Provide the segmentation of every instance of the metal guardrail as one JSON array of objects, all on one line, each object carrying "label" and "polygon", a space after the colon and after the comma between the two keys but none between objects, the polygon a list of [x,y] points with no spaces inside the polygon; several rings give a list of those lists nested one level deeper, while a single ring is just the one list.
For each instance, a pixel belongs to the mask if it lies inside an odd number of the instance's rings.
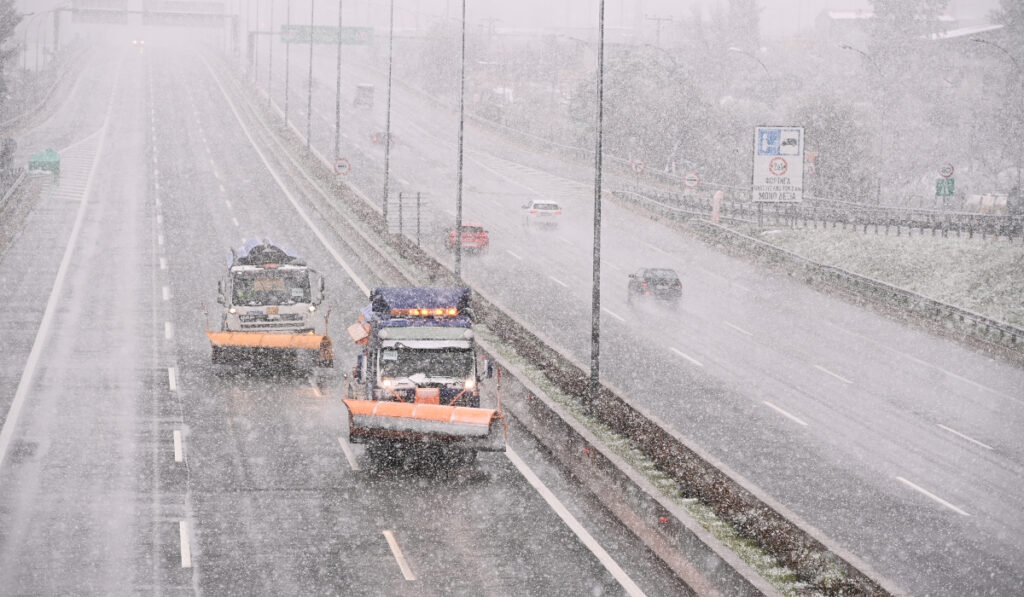
[{"label": "metal guardrail", "polygon": [[[869,231],[911,235],[915,229],[921,234],[930,231],[932,235],[955,236],[1004,238],[1012,242],[1015,238],[1024,241],[1024,215],[995,215],[913,208],[864,205],[810,197],[800,204],[759,204],[731,199],[723,199],[720,206],[720,217],[729,221],[753,223],[761,222],[806,227],[836,227],[860,229],[865,233]],[[638,187],[631,189],[620,189],[616,193],[629,194],[640,200],[645,200],[673,210],[696,212],[705,218],[713,211],[712,198],[705,195],[679,193],[646,187]]]},{"label": "metal guardrail", "polygon": [[761,256],[775,262],[782,262],[799,269],[823,282],[844,287],[883,302],[888,305],[940,324],[951,325],[958,331],[968,336],[1012,350],[1019,356],[1024,356],[1024,329],[1002,321],[958,307],[864,276],[833,266],[823,265],[766,242],[702,220],[695,220],[697,229],[723,243]]}]

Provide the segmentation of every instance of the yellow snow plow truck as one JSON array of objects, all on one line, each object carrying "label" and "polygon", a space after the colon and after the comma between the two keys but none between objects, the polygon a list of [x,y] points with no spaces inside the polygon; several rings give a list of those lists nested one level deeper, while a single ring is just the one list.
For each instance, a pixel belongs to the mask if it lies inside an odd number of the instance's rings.
[{"label": "yellow snow plow truck", "polygon": [[[477,451],[505,451],[505,421],[499,409],[481,408],[479,386],[481,379],[472,328],[471,294],[468,288],[426,288],[398,287],[373,289],[370,296],[370,304],[362,310],[358,322],[347,329],[354,342],[365,347],[353,370],[354,387],[344,401],[349,413],[349,442],[365,444],[372,459],[388,458],[408,447],[426,444],[452,448],[453,456],[464,462],[473,461]],[[483,376],[490,376],[489,367],[484,367]]]},{"label": "yellow snow plow truck", "polygon": [[[234,363],[243,358],[281,358],[297,365],[333,366],[333,346],[327,331],[328,318],[320,309],[324,296],[324,280],[303,261],[267,241],[260,242],[248,241],[240,252],[233,249],[226,277],[218,282],[218,302],[224,307],[219,331],[206,331],[211,343],[213,364]],[[316,286],[311,285],[311,276],[316,276]],[[319,326],[323,333],[316,332]]]}]

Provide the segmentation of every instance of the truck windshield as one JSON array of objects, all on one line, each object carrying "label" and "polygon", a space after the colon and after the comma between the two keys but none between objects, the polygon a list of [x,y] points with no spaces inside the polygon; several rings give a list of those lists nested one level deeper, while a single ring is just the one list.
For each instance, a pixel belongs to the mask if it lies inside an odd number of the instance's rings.
[{"label": "truck windshield", "polygon": [[396,348],[384,348],[381,353],[381,377],[398,378],[406,378],[420,374],[430,378],[450,378],[465,379],[473,376],[474,354],[471,349],[454,348],[434,349],[408,349],[400,346]]},{"label": "truck windshield", "polygon": [[235,273],[233,281],[233,304],[254,306],[261,305],[287,305],[310,302],[310,285],[307,271],[293,272],[277,270],[264,270],[266,271]]}]

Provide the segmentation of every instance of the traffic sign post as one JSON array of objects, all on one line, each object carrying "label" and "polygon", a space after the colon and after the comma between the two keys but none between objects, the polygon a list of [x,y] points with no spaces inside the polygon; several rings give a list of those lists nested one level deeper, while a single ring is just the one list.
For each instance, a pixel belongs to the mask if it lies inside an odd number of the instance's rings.
[{"label": "traffic sign post", "polygon": [[752,200],[756,203],[797,203],[802,201],[802,180],[804,168],[804,128],[795,126],[757,126],[754,132],[754,140],[752,190]]},{"label": "traffic sign post", "polygon": [[936,196],[941,197],[950,197],[954,196],[955,186],[955,178],[940,178],[936,180]]}]

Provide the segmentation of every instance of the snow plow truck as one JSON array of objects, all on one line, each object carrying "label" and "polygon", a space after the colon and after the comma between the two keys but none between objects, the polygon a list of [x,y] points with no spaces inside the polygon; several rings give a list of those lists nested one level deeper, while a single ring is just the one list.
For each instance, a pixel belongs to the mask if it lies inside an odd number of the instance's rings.
[{"label": "snow plow truck", "polygon": [[[232,249],[227,274],[218,284],[218,302],[224,307],[219,331],[208,330],[207,334],[211,343],[213,364],[233,363],[242,358],[265,357],[285,359],[295,364],[303,363],[326,367],[333,367],[333,345],[327,331],[328,317],[320,308],[324,298],[324,280],[303,261],[268,241],[258,242],[248,241],[240,252]],[[310,282],[314,275],[317,281],[315,287]]]},{"label": "snow plow truck", "polygon": [[[479,386],[481,380],[472,327],[471,292],[468,288],[448,287],[434,288],[392,287],[374,289],[370,296],[370,304],[362,309],[357,322],[347,329],[354,343],[365,347],[353,371],[353,383],[344,401],[349,413],[349,442],[366,445],[371,458],[386,458],[412,446],[429,445],[451,448],[463,462],[473,461],[477,451],[505,451],[506,422],[499,409],[481,408]],[[484,367],[483,375],[490,376],[489,367]]]}]

